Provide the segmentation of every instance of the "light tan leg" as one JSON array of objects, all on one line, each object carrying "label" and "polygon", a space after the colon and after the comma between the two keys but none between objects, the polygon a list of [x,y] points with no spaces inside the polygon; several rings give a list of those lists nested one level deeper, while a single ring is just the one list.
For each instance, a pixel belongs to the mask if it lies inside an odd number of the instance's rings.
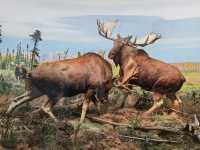
[{"label": "light tan leg", "polygon": [[121,81],[118,81],[117,83],[118,85],[116,86],[121,87],[129,91],[130,90],[126,85],[130,79],[132,79],[137,78],[134,76],[138,73],[138,69],[137,66],[132,66],[133,64],[132,65],[130,61],[130,65],[129,63],[126,67],[128,67],[124,69],[123,74],[121,69],[120,73],[121,71],[120,76],[121,74]]},{"label": "light tan leg", "polygon": [[172,105],[171,108],[172,108],[172,112],[169,114],[172,116],[177,117],[177,113],[173,111],[174,110],[181,111],[179,112],[183,111],[182,100],[177,96],[175,95],[177,94],[170,94],[172,95],[168,95],[168,99],[169,97],[172,101]]},{"label": "light tan leg", "polygon": [[163,103],[162,95],[158,93],[154,93],[153,100],[154,98],[154,103],[152,107],[147,111],[143,113],[144,118],[145,117],[150,115],[157,110],[158,110]]},{"label": "light tan leg", "polygon": [[87,109],[88,109],[90,100],[93,100],[91,98],[94,93],[93,90],[88,90],[86,94],[85,93],[85,98],[83,102],[82,109],[81,117],[79,122],[79,126],[83,123],[86,115]]},{"label": "light tan leg", "polygon": [[85,100],[84,100],[82,108],[81,118],[80,119],[79,124],[82,124],[84,121],[86,114],[89,104],[89,100],[87,99]]},{"label": "light tan leg", "polygon": [[176,95],[176,98],[179,104],[179,110],[183,112],[183,103],[181,99],[179,99],[181,98]]},{"label": "light tan leg", "polygon": [[52,109],[53,105],[51,101],[48,101],[42,106],[42,110],[46,113],[56,122],[58,122],[58,120],[52,112]]},{"label": "light tan leg", "polygon": [[77,136],[80,128],[82,124],[84,121],[86,114],[89,104],[89,102],[90,102],[88,98],[86,98],[83,103],[81,117],[79,122],[76,128],[75,127],[74,136],[73,142],[75,146],[77,141]]},{"label": "light tan leg", "polygon": [[126,84],[128,81],[129,80],[132,78],[136,78],[134,77],[138,72],[137,67],[135,68],[131,68],[130,70],[126,70],[123,75],[122,80],[122,81],[118,83],[122,84]]},{"label": "light tan leg", "polygon": [[16,102],[21,99],[30,95],[30,93],[31,92],[27,91],[25,93],[19,96],[14,98],[15,103]]},{"label": "light tan leg", "polygon": [[180,111],[180,104],[178,100],[173,100],[173,104],[172,104],[171,108],[176,110],[179,111]]},{"label": "light tan leg", "polygon": [[34,99],[39,97],[42,96],[41,93],[37,92],[33,93],[29,94],[31,93],[26,93],[14,99],[9,106],[7,112],[6,113],[8,114],[13,112],[14,110],[14,109],[23,104],[33,100]]}]

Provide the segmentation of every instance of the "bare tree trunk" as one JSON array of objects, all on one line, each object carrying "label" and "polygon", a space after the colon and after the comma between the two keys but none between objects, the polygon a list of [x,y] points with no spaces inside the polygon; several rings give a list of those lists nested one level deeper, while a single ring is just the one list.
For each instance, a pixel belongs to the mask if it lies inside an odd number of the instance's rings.
[{"label": "bare tree trunk", "polygon": [[35,61],[34,63],[35,59],[35,52],[34,51],[36,50],[37,44],[37,40],[35,40],[34,47],[32,52],[31,61],[31,69],[32,71]]}]

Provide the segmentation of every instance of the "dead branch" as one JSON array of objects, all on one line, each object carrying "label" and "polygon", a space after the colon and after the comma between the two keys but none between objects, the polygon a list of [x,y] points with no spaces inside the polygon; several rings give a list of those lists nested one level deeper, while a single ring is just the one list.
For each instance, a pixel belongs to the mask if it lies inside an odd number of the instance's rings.
[{"label": "dead branch", "polygon": [[160,143],[180,143],[182,142],[174,141],[166,140],[158,139],[146,138],[134,136],[131,136],[119,135],[120,137],[125,138],[137,140],[148,141]]},{"label": "dead branch", "polygon": [[150,130],[157,130],[166,132],[177,133],[175,134],[180,133],[181,129],[166,127],[157,126],[155,127],[149,127],[151,126],[147,127],[149,126],[143,127],[145,126],[141,127],[143,126],[139,127],[138,125],[138,127],[134,127],[135,130],[149,131]]},{"label": "dead branch", "polygon": [[175,112],[178,113],[188,116],[193,115],[185,112],[184,112],[176,110],[172,108],[167,108],[167,109]]},{"label": "dead branch", "polygon": [[[91,116],[87,115],[86,114],[86,118],[90,119],[92,121],[103,124],[109,124],[115,126],[113,127],[121,126],[129,128],[134,128],[135,130],[148,131],[153,130],[157,130],[161,131],[174,133],[178,134],[181,130],[181,129],[166,127],[156,126],[158,127],[149,127],[151,126],[147,127],[143,126],[138,127],[140,126],[135,127],[129,124],[124,124],[110,121],[96,117]],[[79,114],[80,116],[80,113]]]},{"label": "dead branch", "polygon": [[33,134],[34,132],[26,126],[24,124],[23,128],[30,133]]},{"label": "dead branch", "polygon": [[131,127],[131,125],[127,124],[123,124],[119,123],[106,120],[100,118],[87,115],[86,114],[86,118],[90,119],[92,121],[103,124],[109,124],[115,126],[115,127],[118,126]]}]

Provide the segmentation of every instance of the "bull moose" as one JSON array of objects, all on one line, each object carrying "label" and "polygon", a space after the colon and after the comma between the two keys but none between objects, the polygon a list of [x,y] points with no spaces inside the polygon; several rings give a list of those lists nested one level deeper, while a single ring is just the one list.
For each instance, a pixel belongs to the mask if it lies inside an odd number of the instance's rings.
[{"label": "bull moose", "polygon": [[[149,44],[153,43],[160,38],[161,38],[161,34],[152,33],[144,38],[140,39],[135,38],[132,42],[131,40],[132,36],[122,38],[118,33],[116,38],[111,37],[105,32],[104,27],[104,23],[99,20],[97,20],[98,31],[100,35],[107,39],[114,41],[114,46],[109,52],[108,57],[113,60],[115,64],[120,66],[120,78],[118,84],[122,87],[127,88],[126,85],[128,83],[137,85],[141,87],[146,90],[153,92],[154,105],[147,111],[142,115],[148,116],[154,112],[164,103],[162,99],[164,95],[165,96],[172,100],[172,108],[178,110],[180,109],[182,101],[176,94],[176,93],[182,86],[185,81],[185,79],[181,72],[175,67],[171,65],[155,59],[150,57],[146,52],[142,49],[137,48],[138,45],[143,47]],[[176,114],[173,111],[172,114]]]},{"label": "bull moose", "polygon": [[88,53],[78,58],[62,60],[63,61],[47,62],[42,64],[37,67],[28,74],[26,79],[29,84],[30,90],[24,94],[15,98],[10,105],[6,113],[11,113],[15,108],[22,104],[32,100],[45,94],[47,98],[48,96],[48,101],[42,106],[42,110],[46,113],[52,118],[56,121],[58,121],[54,115],[51,110],[54,105],[63,97],[70,97],[82,93],[85,95],[85,99],[83,102],[80,124],[83,122],[88,108],[89,102],[92,101],[96,104],[105,100],[107,97],[108,92],[112,86],[112,67],[107,61],[97,54],[93,53]]}]

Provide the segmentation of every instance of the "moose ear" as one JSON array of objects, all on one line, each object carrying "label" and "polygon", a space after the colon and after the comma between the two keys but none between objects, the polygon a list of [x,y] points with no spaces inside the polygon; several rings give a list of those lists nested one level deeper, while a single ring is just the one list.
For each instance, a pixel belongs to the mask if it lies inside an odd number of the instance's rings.
[{"label": "moose ear", "polygon": [[124,37],[124,43],[127,44],[128,44],[131,39],[132,39],[132,35],[128,35],[125,39]]},{"label": "moose ear", "polygon": [[116,37],[116,39],[121,39],[121,38],[120,34],[117,34]]},{"label": "moose ear", "polygon": [[127,37],[124,41],[124,44],[128,44],[129,40]]}]

